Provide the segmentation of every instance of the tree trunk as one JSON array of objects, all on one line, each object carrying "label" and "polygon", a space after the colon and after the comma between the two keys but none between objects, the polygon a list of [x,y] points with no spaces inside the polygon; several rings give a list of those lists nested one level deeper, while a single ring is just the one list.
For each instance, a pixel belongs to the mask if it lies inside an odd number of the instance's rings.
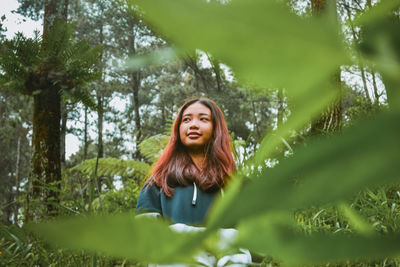
[{"label": "tree trunk", "polygon": [[[362,79],[364,92],[368,103],[372,103],[371,97],[370,97],[367,84],[365,71],[364,66],[362,63],[359,63],[359,67],[361,72],[361,77]],[[357,35],[353,25],[351,16],[351,12],[348,6],[346,4],[345,7],[347,14],[348,18],[347,18],[349,23],[353,38],[353,42],[356,43],[360,40],[357,37]]]},{"label": "tree trunk", "polygon": [[325,10],[327,5],[326,4],[326,0],[311,0],[311,6],[312,14],[315,16],[320,16]]},{"label": "tree trunk", "polygon": [[259,125],[256,114],[257,114],[257,113],[254,101],[252,99],[251,101],[252,109],[254,124],[254,131],[256,135],[255,138],[257,143],[258,139],[259,141],[261,137],[260,128],[259,130]]},{"label": "tree trunk", "polygon": [[216,77],[217,91],[221,93],[222,87],[221,70],[219,61],[215,59],[214,59],[207,54],[208,59],[210,62],[214,73]]},{"label": "tree trunk", "polygon": [[[97,158],[99,159],[104,157],[103,135],[103,122],[104,118],[103,109],[104,98],[101,93],[102,92],[97,91],[97,97],[96,95],[97,100],[97,104],[99,108],[98,113],[97,111],[98,117],[97,129],[98,135],[97,154]],[[96,185],[98,190],[98,194],[100,194],[101,193],[102,181],[101,177],[97,177],[97,183]]]},{"label": "tree trunk", "polygon": [[98,158],[102,158],[104,157],[103,138],[103,120],[104,122],[103,106],[104,98],[98,90],[97,92],[97,97],[96,95],[97,100],[97,104],[100,109],[97,113],[98,113],[98,121],[97,125],[98,137]]},{"label": "tree trunk", "polygon": [[[34,95],[33,126],[33,137],[32,141],[33,145],[32,168],[32,193],[41,206],[30,210],[35,214],[28,214],[27,218],[41,218],[47,215],[58,215],[59,192],[61,177],[60,150],[60,128],[61,112],[60,108],[61,98],[59,93],[60,87],[59,83],[53,81],[53,77],[57,66],[48,63],[42,65],[40,69],[35,73],[35,79],[31,80],[31,84],[26,85],[36,89],[38,93]],[[62,20],[66,22],[68,9],[68,0],[49,0],[44,2],[44,20],[42,49],[45,53],[47,49],[46,45],[48,38],[49,32],[52,28],[56,20]]]},{"label": "tree trunk", "polygon": [[188,55],[185,60],[186,65],[190,67],[194,72],[196,81],[197,81],[197,85],[196,88],[199,89],[199,86],[200,80],[203,85],[204,91],[208,91],[208,85],[206,79],[203,74],[200,68],[198,67],[197,62],[196,56],[192,56]]},{"label": "tree trunk", "polygon": [[17,147],[17,151],[16,168],[15,175],[16,179],[15,188],[16,186],[15,192],[15,196],[14,215],[14,223],[17,224],[18,224],[18,220],[19,206],[18,200],[20,192],[19,190],[20,186],[20,170],[21,146],[21,135],[18,136]]},{"label": "tree trunk", "polygon": [[[142,135],[142,130],[140,116],[140,111],[139,109],[140,105],[139,96],[139,92],[141,85],[141,75],[140,70],[130,73],[130,79],[133,93],[132,100],[135,116],[135,128],[136,134],[135,139],[136,149],[134,154],[134,158],[139,159],[143,158],[142,157],[139,149],[139,145],[141,141]],[[129,56],[131,57],[136,55],[136,47],[135,49],[136,41],[135,34],[136,22],[134,18],[129,20],[130,25],[130,29],[128,38]]]},{"label": "tree trunk", "polygon": [[84,147],[83,156],[83,160],[85,160],[87,159],[88,149],[88,107],[85,106],[85,110],[84,125]]},{"label": "tree trunk", "polygon": [[[96,166],[96,170],[91,185],[97,187],[98,194],[99,198],[100,196],[102,185],[102,177],[97,177],[97,172],[98,160],[104,157],[104,150],[103,133],[104,111],[104,98],[105,100],[104,91],[97,89],[96,94],[97,104],[99,108],[97,112],[98,116],[97,130],[98,134],[97,155]],[[102,19],[99,26],[99,44],[103,46],[104,40],[104,24]],[[104,78],[104,74],[103,51],[100,56],[100,64],[99,68],[102,74],[101,81],[103,84]],[[102,1],[98,2],[100,10],[100,17],[103,18],[104,11],[104,7]]]},{"label": "tree trunk", "polygon": [[57,205],[59,201],[59,194],[58,190],[60,185],[61,177],[60,152],[60,119],[61,115],[60,108],[60,96],[57,88],[54,88],[51,81],[47,81],[47,83],[40,87],[41,89],[40,93],[34,96],[33,129],[33,171],[33,196],[42,203],[47,206],[42,210],[38,210],[39,214],[35,214],[38,219],[44,215],[57,215]]},{"label": "tree trunk", "polygon": [[44,7],[45,11],[44,16],[43,37],[43,41],[47,39],[49,30],[51,29],[56,19],[57,20],[61,20],[65,22],[67,22],[68,12],[68,8],[69,0],[48,0],[44,1]]},{"label": "tree trunk", "polygon": [[61,123],[60,142],[60,160],[61,168],[64,169],[65,169],[66,163],[66,141],[67,121],[68,114],[67,109],[67,105],[66,103],[62,103],[61,106]]},{"label": "tree trunk", "polygon": [[140,80],[140,74],[139,72],[135,72],[131,74],[131,78],[133,93],[133,100],[135,116],[136,136],[136,149],[134,157],[137,159],[141,158],[140,150],[139,149],[139,145],[141,141],[142,133],[140,117],[139,104],[140,106],[139,100]]},{"label": "tree trunk", "polygon": [[284,100],[283,89],[278,89],[277,96],[278,100],[278,104],[277,121],[277,130],[278,128],[279,130],[283,123],[284,105]]},{"label": "tree trunk", "polygon": [[376,81],[376,73],[373,69],[371,73],[372,77],[374,92],[374,102],[375,104],[379,104],[380,93],[379,95],[378,90],[378,89]]},{"label": "tree trunk", "polygon": [[[323,132],[338,131],[341,129],[342,121],[342,97],[339,91],[339,95],[334,102],[329,105],[327,109],[324,111],[320,117],[312,121],[311,126],[311,135],[317,135],[323,133]],[[334,82],[340,91],[340,80],[341,82],[340,71],[334,77]]]},{"label": "tree trunk", "polygon": [[[310,131],[311,135],[315,135],[320,134],[324,132],[331,131],[336,131],[341,129],[342,119],[342,110],[341,87],[341,72],[339,67],[329,83],[339,90],[337,98],[333,102],[318,118],[314,119],[311,123],[311,129]],[[327,9],[328,2],[325,0],[311,0],[312,12],[314,16],[319,16],[324,15],[324,13]],[[336,8],[336,3],[334,0],[334,3],[330,3],[335,5],[334,7]]]},{"label": "tree trunk", "polygon": [[359,64],[359,67],[361,71],[361,76],[363,84],[364,91],[366,98],[368,102],[368,103],[372,103],[371,97],[370,97],[367,84],[366,79],[366,77],[364,67],[362,64]]},{"label": "tree trunk", "polygon": [[11,185],[9,189],[10,191],[6,193],[7,197],[6,204],[8,206],[4,207],[3,207],[2,211],[4,214],[2,217],[1,223],[2,223],[5,225],[12,225],[11,216],[13,213],[14,212],[13,207],[14,196],[11,189],[12,188]]}]

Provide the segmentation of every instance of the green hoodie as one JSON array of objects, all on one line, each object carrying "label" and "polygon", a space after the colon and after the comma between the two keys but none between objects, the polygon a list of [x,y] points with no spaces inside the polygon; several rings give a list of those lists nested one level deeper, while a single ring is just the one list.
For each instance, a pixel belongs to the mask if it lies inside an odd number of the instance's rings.
[{"label": "green hoodie", "polygon": [[183,186],[175,187],[173,196],[171,197],[166,196],[163,190],[155,184],[148,186],[151,179],[144,185],[141,191],[137,202],[136,211],[139,213],[152,212],[157,213],[175,223],[181,223],[191,225],[200,225],[204,224],[206,215],[209,208],[217,195],[220,191],[213,192],[211,193],[203,191],[197,187],[195,183],[187,186]]}]

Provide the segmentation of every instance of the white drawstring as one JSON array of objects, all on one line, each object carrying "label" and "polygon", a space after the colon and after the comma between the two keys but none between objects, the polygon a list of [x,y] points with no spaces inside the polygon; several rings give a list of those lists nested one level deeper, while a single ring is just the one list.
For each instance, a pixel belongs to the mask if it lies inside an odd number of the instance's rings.
[{"label": "white drawstring", "polygon": [[[193,190],[193,194],[192,205],[195,206],[197,201],[197,187],[194,181],[193,183],[194,188]],[[224,196],[224,191],[221,187],[221,194],[223,198]]]},{"label": "white drawstring", "polygon": [[196,205],[197,195],[197,187],[195,183],[196,182],[193,182],[194,188],[193,194],[192,205],[194,206]]}]

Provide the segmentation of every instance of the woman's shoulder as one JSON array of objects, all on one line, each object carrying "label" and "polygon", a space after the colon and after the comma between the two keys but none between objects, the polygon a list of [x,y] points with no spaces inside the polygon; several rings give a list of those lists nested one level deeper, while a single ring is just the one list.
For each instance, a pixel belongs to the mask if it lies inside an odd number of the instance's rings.
[{"label": "woman's shoulder", "polygon": [[138,212],[145,211],[154,211],[161,212],[161,200],[160,202],[161,189],[162,188],[158,187],[156,183],[152,182],[152,178],[151,176],[142,188],[138,198],[136,209]]}]

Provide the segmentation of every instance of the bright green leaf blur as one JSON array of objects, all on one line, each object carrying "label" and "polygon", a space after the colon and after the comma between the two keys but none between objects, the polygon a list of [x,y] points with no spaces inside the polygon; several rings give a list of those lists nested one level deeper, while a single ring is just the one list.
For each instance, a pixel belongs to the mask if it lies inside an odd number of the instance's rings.
[{"label": "bright green leaf blur", "polygon": [[400,250],[400,235],[382,237],[377,235],[372,236],[348,235],[340,233],[336,234],[321,234],[305,235],[291,223],[290,217],[284,214],[271,214],[246,221],[245,219],[238,227],[239,235],[237,242],[237,247],[246,247],[255,252],[263,253],[266,255],[273,255],[282,259],[287,263],[320,263],[328,261],[334,262],[336,261],[340,262],[349,259],[375,259],[381,257],[396,256]]},{"label": "bright green leaf blur", "polygon": [[[333,137],[318,140],[308,147],[297,151],[294,157],[283,160],[277,167],[264,169],[258,178],[244,185],[240,192],[221,200],[214,208],[211,215],[210,224],[220,226],[233,224],[247,217],[255,216],[273,210],[292,210],[318,204],[338,201],[353,195],[365,187],[398,181],[399,176],[398,169],[400,145],[400,123],[400,113],[386,113],[364,122]],[[375,137],[371,140],[371,136]]]},{"label": "bright green leaf blur", "polygon": [[170,230],[167,223],[153,218],[135,218],[135,214],[121,214],[110,216],[101,216],[85,218],[82,217],[78,218],[60,219],[56,221],[41,224],[31,225],[30,228],[48,240],[53,244],[68,248],[77,249],[86,249],[90,251],[97,251],[112,256],[137,260],[144,262],[150,262],[167,263],[172,261],[181,262],[190,262],[190,259],[198,249],[201,239],[201,234],[179,234]]},{"label": "bright green leaf blur", "polygon": [[131,3],[139,5],[145,12],[145,18],[163,34],[183,49],[189,51],[198,49],[209,52],[214,56],[231,67],[241,80],[246,81],[260,87],[283,87],[290,90],[301,91],[314,87],[329,77],[341,64],[346,63],[346,57],[337,26],[331,24],[330,20],[301,18],[293,14],[282,2],[261,0],[251,1],[238,0],[225,5],[213,2],[182,0],[171,1],[155,0],[131,1]]}]

